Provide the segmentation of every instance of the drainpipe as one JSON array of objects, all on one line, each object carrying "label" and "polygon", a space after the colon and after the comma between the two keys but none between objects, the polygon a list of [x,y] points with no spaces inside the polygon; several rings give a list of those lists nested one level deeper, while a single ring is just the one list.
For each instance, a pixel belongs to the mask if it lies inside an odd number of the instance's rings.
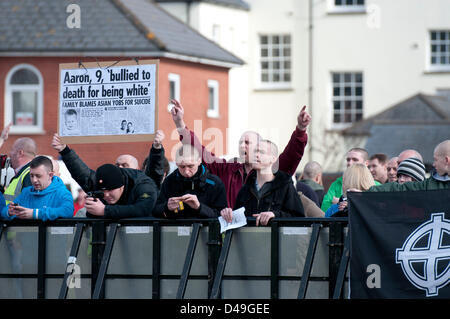
[{"label": "drainpipe", "polygon": [[191,10],[191,5],[193,1],[192,0],[188,0],[186,3],[186,24],[191,27],[193,26],[190,25],[191,21],[190,21],[191,19],[191,14],[190,16]]},{"label": "drainpipe", "polygon": [[[308,107],[309,114],[313,117],[313,109],[314,111],[313,104],[313,0],[309,0],[308,21],[308,38],[309,42],[308,59]],[[309,139],[308,137],[309,145],[309,159],[311,162],[313,153],[312,135],[312,125],[313,121],[310,122],[309,129]]]}]

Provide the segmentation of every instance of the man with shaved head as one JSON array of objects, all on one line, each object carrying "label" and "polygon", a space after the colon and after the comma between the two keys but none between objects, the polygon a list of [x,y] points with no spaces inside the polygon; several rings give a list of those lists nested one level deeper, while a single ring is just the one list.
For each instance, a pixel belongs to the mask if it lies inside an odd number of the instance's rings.
[{"label": "man with shaved head", "polygon": [[450,189],[450,140],[445,140],[437,145],[434,150],[433,157],[433,164],[434,170],[430,177],[420,182],[406,182],[402,184],[390,183],[379,186],[370,187],[369,191],[381,192],[400,191],[408,191],[431,190]]},{"label": "man with shaved head", "polygon": [[[316,194],[318,198],[318,206],[320,207],[322,203],[325,194],[322,179],[322,167],[318,162],[314,161],[310,161],[305,165],[300,181],[298,182],[303,183],[309,186],[313,189]],[[300,191],[299,187],[299,183],[297,183],[297,191]]]},{"label": "man with shaved head", "polygon": [[438,176],[447,177],[447,181],[448,180],[450,173],[450,140],[445,140],[436,146],[433,157],[433,166],[435,170],[434,174],[438,174]]},{"label": "man with shaved head", "polygon": [[407,149],[407,150],[402,151],[399,155],[397,160],[399,165],[403,160],[404,160],[408,158],[416,158],[423,162],[423,158],[419,152],[415,150],[411,149]]},{"label": "man with shaved head", "polygon": [[133,156],[129,154],[121,154],[116,160],[115,165],[121,168],[126,168],[139,169],[138,160]]},{"label": "man with shaved head", "polygon": [[22,189],[32,185],[30,177],[30,163],[32,159],[36,156],[37,149],[35,141],[32,139],[27,137],[23,137],[16,140],[13,145],[9,153],[9,155],[11,166],[14,169],[15,175],[11,180],[9,184],[4,193],[4,196],[7,204],[12,201],[20,194]]}]

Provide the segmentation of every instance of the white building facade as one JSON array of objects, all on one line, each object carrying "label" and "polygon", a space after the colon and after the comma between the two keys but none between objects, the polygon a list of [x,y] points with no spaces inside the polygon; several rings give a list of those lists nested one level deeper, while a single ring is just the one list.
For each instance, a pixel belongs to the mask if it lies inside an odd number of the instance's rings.
[{"label": "white building facade", "polygon": [[288,0],[273,2],[269,0],[247,0],[250,5],[250,57],[249,64],[251,76],[249,98],[249,127],[269,127],[278,133],[270,137],[282,148],[286,145],[295,124],[296,117],[302,105],[306,105],[313,118],[309,133],[309,143],[299,169],[309,160],[315,160],[322,164],[324,171],[333,172],[341,171],[344,167],[345,152],[352,147],[363,146],[364,139],[344,140],[339,132],[355,121],[372,116],[417,93],[434,94],[450,90],[450,1],[442,0],[325,0],[321,1],[305,0],[300,1]]},{"label": "white building facade", "polygon": [[[249,59],[249,50],[248,45],[249,33],[249,11],[243,6],[231,5],[227,5],[226,1],[181,1],[165,2],[158,2],[161,7],[184,22],[204,36],[248,63]],[[241,134],[248,129],[249,117],[248,119],[249,78],[248,64],[230,69],[229,74],[229,102],[228,109],[229,121],[227,134],[226,157],[238,156],[238,142]]]},{"label": "white building facade", "polygon": [[275,142],[282,151],[295,127],[297,115],[304,104],[313,118],[308,133],[310,138],[298,171],[311,159],[321,163],[325,172],[340,172],[345,168],[344,158],[346,151],[352,147],[364,147],[365,138],[343,138],[340,132],[356,121],[372,116],[417,93],[433,94],[449,92],[450,86],[450,1],[446,0],[266,0],[246,0],[250,10],[243,10],[216,4],[222,1],[196,1],[189,3],[165,3],[161,5],[200,32],[244,60],[248,64],[230,71],[229,124],[228,154],[236,155],[238,138],[244,130],[253,129]]}]

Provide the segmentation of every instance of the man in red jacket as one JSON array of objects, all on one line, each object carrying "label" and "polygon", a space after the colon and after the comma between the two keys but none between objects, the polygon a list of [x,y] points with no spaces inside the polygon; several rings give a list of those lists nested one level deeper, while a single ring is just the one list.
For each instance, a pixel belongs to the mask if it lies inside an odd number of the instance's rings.
[{"label": "man in red jacket", "polygon": [[[180,140],[184,143],[189,143],[197,148],[202,155],[202,160],[212,174],[217,175],[224,183],[227,193],[227,200],[229,207],[234,207],[237,195],[239,191],[242,187],[248,174],[252,168],[250,151],[254,149],[260,137],[258,133],[250,131],[245,132],[241,137],[239,143],[239,157],[238,161],[228,162],[225,159],[217,157],[212,153],[206,150],[192,131],[188,129],[184,122],[184,109],[178,100],[172,100],[173,107],[171,110],[172,118],[180,135]],[[299,163],[303,155],[305,147],[307,143],[307,135],[306,131],[307,127],[311,121],[311,117],[306,111],[306,106],[304,106],[297,117],[297,124],[296,128],[292,134],[288,144],[278,159],[278,169],[292,175],[295,173]]]}]

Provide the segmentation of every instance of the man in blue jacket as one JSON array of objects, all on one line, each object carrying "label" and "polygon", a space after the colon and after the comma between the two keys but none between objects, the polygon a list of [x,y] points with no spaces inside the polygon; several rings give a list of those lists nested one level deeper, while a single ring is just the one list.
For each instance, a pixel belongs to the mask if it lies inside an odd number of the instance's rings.
[{"label": "man in blue jacket", "polygon": [[5,219],[11,219],[15,218],[26,219],[53,220],[59,218],[72,218],[74,209],[72,196],[60,178],[54,175],[53,170],[53,166],[51,160],[45,156],[37,156],[30,162],[30,177],[32,185],[23,189],[20,195],[12,202],[1,210],[1,217]]}]

